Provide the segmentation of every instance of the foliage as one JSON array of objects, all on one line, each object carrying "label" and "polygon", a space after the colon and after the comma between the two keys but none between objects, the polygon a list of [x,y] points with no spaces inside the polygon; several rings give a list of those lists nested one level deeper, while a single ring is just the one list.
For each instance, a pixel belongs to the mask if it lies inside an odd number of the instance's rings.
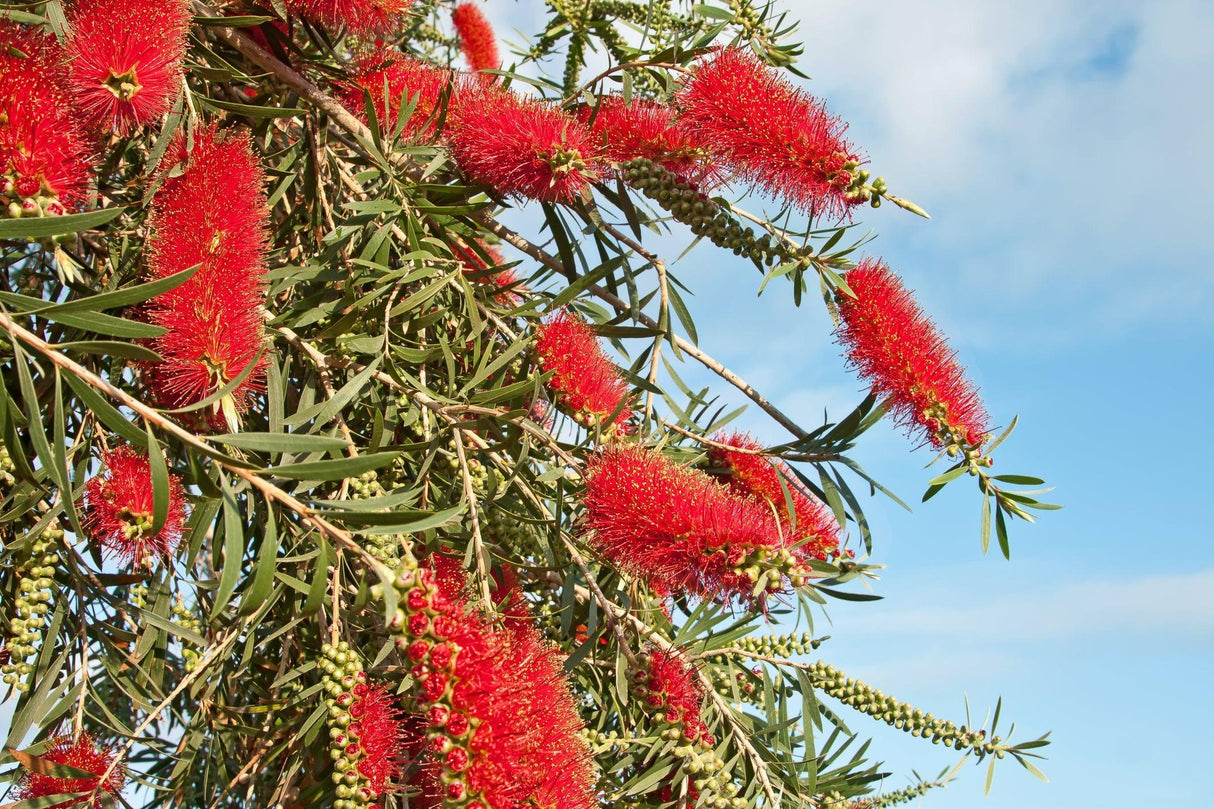
[{"label": "foliage", "polygon": [[[763,288],[785,278],[798,306],[816,289],[833,316],[862,308],[847,279],[858,263],[847,214],[863,202],[924,212],[871,177],[822,105],[788,85],[795,25],[779,8],[739,0],[705,3],[547,0],[548,22],[529,47],[498,62],[485,20],[465,3],[462,36],[478,75],[463,71],[449,2],[384,0],[299,0],[193,5],[191,25],[142,33],[137,0],[53,0],[10,7],[1,41],[3,209],[0,217],[0,609],[4,682],[16,708],[0,763],[21,809],[101,799],[125,781],[124,802],[149,806],[523,806],[874,806],[899,804],[952,779],[957,767],[880,796],[885,771],[837,711],[844,705],[990,764],[1009,755],[1029,769],[1046,737],[1016,744],[996,734],[1000,710],[980,729],[935,718],[805,656],[824,639],[763,634],[786,616],[809,620],[831,599],[860,603],[878,567],[858,491],[889,493],[847,454],[888,408],[909,422],[912,395],[879,385],[848,414],[807,430],[699,347],[683,284],[650,245],[664,233],[707,240],[757,268]],[[946,394],[932,399],[931,443],[956,463],[929,483],[927,497],[967,474],[980,485],[983,549],[993,531],[1008,556],[1008,518],[1030,519],[1040,479],[986,471],[1000,437],[952,431]],[[723,429],[740,414],[680,378],[681,363],[702,364],[789,434],[777,447]],[[778,128],[766,132],[764,98],[747,97],[739,121],[680,87],[732,80],[719,59],[784,105]],[[739,176],[795,204],[772,218],[750,214],[726,194],[747,192]],[[138,66],[112,65],[99,95],[98,64],[156,58],[155,103],[139,103]],[[74,186],[60,194],[52,171],[29,165],[50,139]],[[524,202],[543,218],[540,233],[515,233],[499,214]],[[825,129],[793,145],[829,154],[780,153],[807,109]],[[646,501],[630,500],[631,468],[652,470]],[[56,57],[61,42],[90,52],[89,72]],[[584,475],[605,490],[588,520]],[[90,116],[64,114],[76,93],[89,99]],[[101,752],[69,758],[61,751],[96,740]],[[739,149],[761,149],[765,161],[748,164]]]}]

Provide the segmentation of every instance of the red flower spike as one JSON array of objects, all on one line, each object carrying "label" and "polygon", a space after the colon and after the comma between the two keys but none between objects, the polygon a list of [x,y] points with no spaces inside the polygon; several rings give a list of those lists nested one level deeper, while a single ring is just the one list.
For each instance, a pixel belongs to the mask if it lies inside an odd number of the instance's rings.
[{"label": "red flower spike", "polygon": [[153,200],[147,248],[149,273],[157,279],[199,265],[190,280],[150,302],[148,319],[168,332],[153,340],[153,346],[165,361],[145,366],[145,379],[161,403],[172,408],[193,404],[232,382],[255,363],[241,383],[225,397],[224,407],[211,418],[219,428],[246,410],[264,383],[264,360],[256,360],[265,341],[263,311],[267,209],[261,188],[263,176],[247,136],[221,133],[213,128],[195,133],[193,149],[187,153],[183,136],[177,136],[161,169],[165,182]]},{"label": "red flower spike", "polygon": [[103,454],[101,472],[86,483],[82,504],[83,524],[91,541],[110,554],[136,566],[150,565],[157,557],[168,560],[180,540],[186,513],[183,490],[178,477],[169,473],[169,504],[165,524],[158,533],[153,534],[153,488],[149,458],[123,444]]},{"label": "red flower spike", "polygon": [[413,0],[286,0],[286,6],[289,12],[301,16],[313,23],[333,31],[343,28],[354,34],[364,36],[388,31],[411,5]]},{"label": "red flower spike", "polygon": [[[490,286],[497,290],[492,297],[499,304],[509,307],[517,307],[522,303],[523,297],[517,290],[521,290],[520,280],[511,269],[493,271],[505,263],[505,258],[497,247],[477,239],[478,250],[463,244],[453,244],[454,251],[464,264],[464,274]],[[489,259],[482,258],[482,253]]]},{"label": "red flower spike", "polygon": [[575,420],[587,426],[603,425],[615,413],[614,419],[608,427],[626,432],[626,423],[632,415],[629,406],[629,387],[615,366],[604,353],[598,339],[588,324],[579,317],[561,311],[536,329],[536,348],[543,370],[553,372],[548,384],[555,403],[570,413]]},{"label": "red flower spike", "polygon": [[544,641],[532,621],[515,620],[502,627],[471,610],[464,597],[463,569],[436,556],[425,562],[443,569],[438,573],[425,567],[418,573],[420,583],[432,591],[431,604],[446,619],[450,637],[446,645],[452,653],[439,659],[431,653],[429,662],[449,673],[450,691],[431,690],[427,679],[423,695],[431,704],[421,704],[421,715],[429,718],[434,741],[423,756],[419,778],[427,804],[441,805],[454,769],[459,769],[458,798],[486,809],[517,809],[532,805],[564,809],[591,809],[595,804],[589,752],[579,735],[582,725],[562,669],[559,651]]},{"label": "red flower spike", "polygon": [[[722,482],[737,494],[755,498],[774,507],[791,539],[807,556],[824,561],[839,554],[839,528],[829,508],[800,485],[786,464],[753,452],[733,451],[711,446],[707,452],[713,464],[726,470]],[[734,433],[715,437],[717,442],[744,450],[760,451],[764,447],[748,435]],[[792,501],[791,519],[788,508],[788,498]],[[787,486],[789,498],[784,495]]]},{"label": "red flower spike", "polygon": [[[452,12],[452,21],[460,41],[461,50],[471,70],[475,72],[500,69],[501,61],[495,36],[490,23],[476,3],[472,2],[462,2],[456,6]],[[482,76],[484,80],[492,83],[494,76]]]},{"label": "red flower spike", "polygon": [[70,7],[69,18],[71,33],[65,47],[69,85],[75,105],[90,129],[127,135],[140,127],[156,121],[169,111],[181,88],[191,10],[186,0],[77,0]]},{"label": "red flower spike", "polygon": [[[96,775],[91,778],[73,778],[52,776],[30,771],[23,773],[14,786],[12,795],[17,801],[31,800],[61,793],[90,792],[94,790],[116,796],[122,791],[126,775],[126,766],[120,763],[103,782],[101,777],[115,760],[116,752],[108,747],[99,744],[86,732],[75,738],[65,735],[49,738],[47,750],[40,758],[45,762],[68,766]],[[102,794],[90,801],[80,798],[52,805],[49,809],[60,809],[81,805],[96,809],[102,805]]]},{"label": "red flower spike", "polygon": [[393,130],[402,101],[416,100],[416,105],[408,120],[404,123],[402,132],[406,137],[424,141],[434,140],[438,133],[432,117],[439,107],[443,92],[453,81],[454,73],[396,53],[387,52],[358,59],[348,81],[338,85],[339,96],[344,105],[366,120],[364,90],[371,97],[377,117],[388,130]]},{"label": "red flower spike", "polygon": [[712,180],[713,168],[704,162],[709,152],[675,120],[675,111],[672,107],[645,99],[633,99],[630,103],[618,96],[604,96],[596,106],[581,106],[575,114],[590,130],[602,148],[605,158],[612,163],[620,163],[639,158],[649,159],[683,179],[699,184]]},{"label": "red flower spike", "polygon": [[709,599],[765,604],[766,593],[781,592],[789,581],[799,585],[805,575],[804,552],[782,528],[771,506],[754,498],[738,496],[699,470],[677,466],[659,452],[635,445],[611,445],[589,462],[586,477],[584,528],[590,541],[607,560],[647,583],[659,595],[682,593]]},{"label": "red flower spike", "polygon": [[735,48],[722,48],[697,63],[677,99],[680,123],[696,140],[709,146],[720,161],[735,173],[808,212],[833,218],[840,218],[860,199],[847,196],[854,171],[864,159],[843,136],[846,126],[818,100],[798,89],[750,52]]},{"label": "red flower spike", "polygon": [[361,727],[359,742],[362,754],[356,765],[358,771],[366,780],[373,799],[383,793],[391,782],[399,781],[403,771],[406,743],[404,714],[395,697],[384,684],[371,686],[351,708],[350,713],[354,716],[354,708],[358,708]]},{"label": "red flower spike", "polygon": [[988,416],[975,388],[944,337],[914,301],[913,296],[882,261],[867,258],[844,276],[855,297],[839,294],[838,307],[842,323],[838,331],[838,340],[845,348],[849,364],[884,398],[897,421],[912,433],[917,431],[936,449],[949,449],[951,454],[976,450],[985,440],[990,430]]},{"label": "red flower spike", "polygon": [[453,125],[451,141],[456,162],[472,181],[493,188],[497,193],[552,203],[569,203],[587,193],[590,184],[600,178],[602,170],[599,149],[585,126],[559,108],[535,99],[521,97],[510,92],[487,88],[463,93],[452,109]]},{"label": "red flower spike", "polygon": [[59,48],[53,37],[39,29],[28,29],[6,20],[0,20],[0,122],[0,217],[62,214],[79,208],[84,201],[91,172],[84,136],[64,89]]},{"label": "red flower spike", "polygon": [[683,722],[685,738],[695,741],[706,735],[707,728],[701,718],[701,706],[704,695],[703,687],[690,663],[680,654],[674,651],[657,650],[650,653],[647,663],[648,675],[647,685],[651,694],[659,697],[660,710],[655,712],[671,723]]}]

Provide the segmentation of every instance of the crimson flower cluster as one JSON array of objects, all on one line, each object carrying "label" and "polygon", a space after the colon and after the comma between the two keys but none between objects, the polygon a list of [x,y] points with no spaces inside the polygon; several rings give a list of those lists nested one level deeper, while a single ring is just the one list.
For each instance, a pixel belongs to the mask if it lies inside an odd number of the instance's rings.
[{"label": "crimson flower cluster", "polygon": [[716,742],[701,718],[701,712],[704,690],[691,664],[678,652],[671,650],[653,650],[642,658],[644,666],[634,673],[635,692],[644,699],[647,706],[659,721],[679,730],[679,736],[689,742],[700,742],[708,748]]},{"label": "crimson flower cluster", "polygon": [[629,407],[629,386],[621,377],[619,371],[604,353],[598,339],[588,324],[581,318],[563,310],[536,328],[535,347],[543,370],[553,373],[547,384],[555,403],[570,414],[578,423],[588,427],[601,426],[607,432],[624,431],[632,414]]},{"label": "crimson flower cluster", "polygon": [[169,500],[166,520],[162,528],[153,534],[153,487],[149,457],[123,444],[103,454],[100,473],[87,481],[83,497],[84,526],[90,540],[110,555],[136,566],[150,565],[157,559],[169,559],[180,540],[186,513],[183,488],[178,477],[169,473]]},{"label": "crimson flower cluster", "polygon": [[[47,750],[40,757],[44,762],[67,766],[89,773],[93,773],[95,777],[60,777],[27,770],[23,773],[14,786],[12,795],[17,801],[33,800],[53,795],[68,793],[87,793],[97,790],[100,794],[86,804],[91,809],[101,808],[103,793],[114,797],[121,792],[126,778],[126,766],[120,763],[103,781],[102,777],[114,761],[117,751],[98,743],[88,732],[75,737],[63,735],[48,739]],[[84,797],[52,805],[47,809],[62,809],[83,804]]]},{"label": "crimson flower cluster", "polygon": [[806,552],[782,529],[771,506],[754,498],[739,496],[700,470],[678,466],[658,451],[635,445],[616,444],[609,446],[587,463],[584,529],[588,539],[608,561],[646,582],[659,595],[684,594],[721,601],[738,600],[748,604],[765,602],[766,595],[804,584],[808,574]]},{"label": "crimson flower cluster", "polygon": [[556,203],[572,203],[588,193],[590,184],[601,177],[606,167],[601,158],[601,151],[588,129],[575,118],[555,105],[494,87],[486,87],[462,91],[451,111],[453,125],[450,140],[456,162],[472,181],[490,187],[503,194]]},{"label": "crimson flower cluster", "polygon": [[400,609],[393,624],[399,633],[397,644],[411,662],[413,678],[421,685],[417,704],[425,729],[418,782],[429,802],[467,809],[521,809],[526,806],[543,806],[555,809],[589,809],[595,805],[591,758],[579,734],[582,724],[562,669],[559,651],[543,640],[532,620],[516,618],[497,626],[467,604],[458,562],[435,556],[420,568],[411,559],[396,576]]},{"label": "crimson flower cluster", "polygon": [[[840,555],[839,527],[829,509],[797,482],[786,464],[768,458],[760,454],[764,447],[749,435],[737,433],[716,436],[717,443],[738,449],[731,450],[718,446],[709,447],[709,459],[723,471],[722,480],[736,494],[755,498],[774,507],[783,528],[793,542],[808,556],[823,561]],[[787,506],[791,499],[791,511]]]},{"label": "crimson flower cluster", "polygon": [[[494,32],[488,20],[475,2],[468,1],[457,4],[452,13],[452,22],[459,38],[461,50],[472,71],[496,70],[501,67],[501,61]],[[485,80],[492,81],[493,76],[486,76]]]},{"label": "crimson flower cluster", "polygon": [[363,91],[369,95],[378,119],[394,126],[402,101],[416,102],[412,113],[401,129],[405,137],[423,140],[433,140],[438,134],[433,116],[438,109],[444,90],[454,82],[454,74],[450,71],[437,68],[419,60],[399,54],[385,52],[360,56],[348,81],[338,86],[340,98],[348,108],[362,112],[365,108]]},{"label": "crimson flower cluster", "polygon": [[286,0],[286,8],[292,13],[300,16],[315,24],[335,31],[342,29],[364,36],[388,31],[412,5],[413,0]]},{"label": "crimson flower cluster", "polygon": [[837,339],[845,347],[848,363],[885,399],[891,412],[908,431],[917,432],[935,448],[975,455],[990,431],[989,419],[981,399],[942,333],[918,306],[912,295],[882,261],[867,258],[844,276],[855,296],[838,295],[838,307],[841,320]]},{"label": "crimson flower cluster", "polygon": [[477,249],[463,244],[455,244],[455,251],[464,264],[464,274],[477,281],[491,286],[495,291],[492,296],[500,305],[514,307],[522,303],[522,297],[518,292],[520,280],[511,268],[497,269],[506,263],[504,257],[498,248],[477,238]]},{"label": "crimson flower cluster", "polygon": [[585,105],[578,108],[577,115],[596,137],[606,159],[615,165],[639,158],[649,159],[676,175],[692,182],[703,183],[712,175],[712,167],[704,161],[708,151],[677,120],[674,108],[655,101],[637,98],[627,101],[619,96],[603,96],[595,106]]},{"label": "crimson flower cluster", "polygon": [[737,48],[726,48],[697,63],[677,98],[680,125],[711,150],[713,157],[738,175],[809,212],[837,217],[862,200],[858,195],[848,195],[862,157],[843,137],[846,126],[827,110],[824,103],[801,91],[751,53]]},{"label": "crimson flower cluster", "polygon": [[379,796],[401,777],[404,762],[401,757],[405,736],[404,725],[404,714],[395,695],[385,685],[359,682],[352,689],[353,700],[347,709],[353,720],[346,730],[356,742],[358,756],[357,770],[366,779],[373,796]]},{"label": "crimson flower cluster", "polygon": [[237,414],[245,411],[264,381],[264,360],[260,355],[265,338],[263,312],[267,209],[262,187],[262,171],[247,136],[212,128],[196,132],[191,150],[184,135],[177,137],[166,156],[161,176],[165,182],[153,200],[146,251],[149,275],[158,279],[198,266],[188,281],[151,301],[149,320],[168,331],[152,342],[164,361],[147,364],[144,378],[164,406],[181,407],[195,404],[245,375],[215,406],[208,424],[234,430]]},{"label": "crimson flower cluster", "polygon": [[186,52],[191,13],[187,0],[76,0],[70,7],[69,18],[71,33],[65,47],[68,77],[76,105],[86,125],[94,131],[113,131],[124,136],[160,118],[169,111],[182,86],[182,65]]},{"label": "crimson flower cluster", "polygon": [[40,30],[28,29],[6,20],[0,20],[0,216],[11,217],[57,215],[79,208],[84,201],[91,171],[89,164],[85,135],[72,108],[57,44],[52,36]]}]

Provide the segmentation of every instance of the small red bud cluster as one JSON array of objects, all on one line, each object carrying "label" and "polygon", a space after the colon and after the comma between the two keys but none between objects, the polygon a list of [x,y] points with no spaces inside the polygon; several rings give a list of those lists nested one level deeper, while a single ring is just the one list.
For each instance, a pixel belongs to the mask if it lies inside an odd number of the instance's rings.
[{"label": "small red bud cluster", "polygon": [[[663,738],[675,743],[672,752],[683,761],[681,769],[688,774],[686,786],[688,797],[699,805],[717,809],[735,809],[739,787],[733,782],[722,758],[714,748],[717,739],[708,731],[702,717],[702,705],[705,691],[692,664],[679,651],[671,650],[652,650],[639,658],[640,667],[633,672],[634,693],[642,702],[651,722]],[[674,789],[670,785],[661,791],[667,801],[674,798]]]},{"label": "small red bud cluster", "polygon": [[75,737],[64,735],[53,737],[46,742],[46,751],[40,757],[42,761],[52,764],[61,765],[92,774],[92,777],[60,777],[26,769],[17,780],[10,795],[18,801],[34,801],[40,798],[68,793],[98,793],[91,801],[83,797],[51,805],[46,809],[65,809],[69,807],[86,806],[90,809],[100,809],[105,798],[120,795],[126,779],[126,766],[122,762],[109,771],[118,754],[114,749],[98,743],[88,732]]},{"label": "small red bud cluster", "polygon": [[533,805],[564,809],[590,809],[594,806],[589,751],[579,735],[582,725],[555,649],[543,641],[531,620],[517,617],[495,626],[464,601],[464,574],[456,562],[435,555],[423,567],[410,557],[403,562],[395,581],[399,607],[390,627],[397,633],[396,646],[408,658],[417,688],[416,706],[425,726],[420,784],[426,796],[452,809],[518,809]]},{"label": "small red bud cluster", "polygon": [[168,560],[180,540],[187,510],[180,478],[169,473],[168,502],[165,521],[159,531],[153,532],[154,503],[152,474],[149,458],[125,444],[103,453],[99,473],[87,481],[82,502],[83,521],[89,540],[108,554],[136,567],[151,566],[157,560]]},{"label": "small red bud cluster", "polygon": [[330,757],[334,763],[333,779],[335,796],[334,809],[365,809],[400,780],[405,760],[406,738],[403,711],[386,685],[370,683],[357,653],[344,640],[335,645],[325,643],[320,667],[323,673],[322,686],[325,692],[329,719]]},{"label": "small red bud cluster", "polygon": [[0,217],[14,218],[62,215],[79,207],[84,201],[91,170],[87,155],[86,136],[72,108],[64,74],[60,49],[54,37],[40,29],[27,28],[0,18]]}]

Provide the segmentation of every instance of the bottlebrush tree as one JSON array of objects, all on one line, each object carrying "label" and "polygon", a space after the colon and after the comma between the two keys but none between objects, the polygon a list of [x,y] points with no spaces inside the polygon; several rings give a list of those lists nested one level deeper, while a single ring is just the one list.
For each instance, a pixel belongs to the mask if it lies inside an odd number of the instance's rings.
[{"label": "bottlebrush tree", "polygon": [[[11,6],[0,18],[0,622],[3,687],[12,720],[0,766],[12,809],[79,805],[421,807],[582,809],[595,806],[872,807],[906,802],[958,772],[891,788],[847,708],[987,763],[1010,757],[1029,768],[1047,739],[1009,740],[994,719],[978,728],[936,718],[809,656],[823,643],[811,630],[827,605],[860,610],[881,558],[855,490],[882,488],[847,454],[886,413],[943,459],[926,497],[957,478],[977,481],[983,550],[993,537],[1007,555],[1009,522],[1041,509],[1035,477],[991,474],[991,453],[1005,436],[943,336],[889,265],[848,242],[861,206],[924,211],[889,191],[836,115],[794,83],[795,25],[777,8],[739,0],[703,3],[547,0],[548,25],[522,50],[499,40],[476,0],[55,0]],[[787,283],[798,306],[820,295],[838,330],[822,334],[822,358],[859,377],[856,409],[804,427],[701,348],[684,298],[697,282],[669,253],[676,241],[705,241],[738,265],[737,294]],[[727,423],[738,416],[680,381],[685,365],[702,366],[753,404],[754,428],[782,435],[769,445]]]}]

